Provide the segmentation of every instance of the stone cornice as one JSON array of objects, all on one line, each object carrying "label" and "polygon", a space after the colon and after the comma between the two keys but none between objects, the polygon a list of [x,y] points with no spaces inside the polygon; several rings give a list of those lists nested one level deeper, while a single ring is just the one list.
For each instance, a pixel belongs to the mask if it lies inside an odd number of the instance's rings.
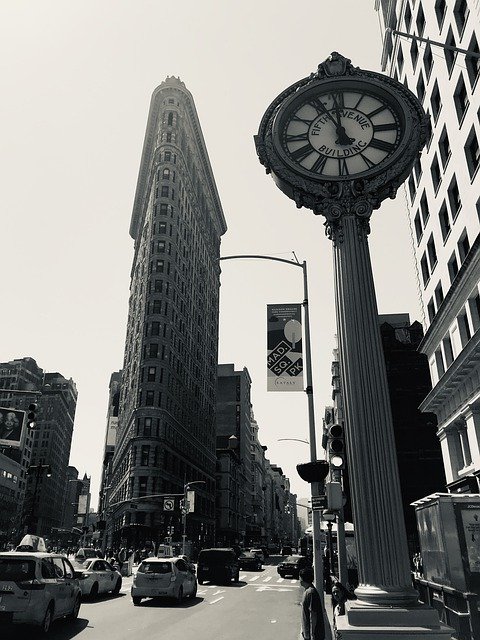
[{"label": "stone cornice", "polygon": [[422,402],[419,407],[420,411],[425,412],[436,412],[445,404],[445,400],[449,399],[457,391],[464,381],[470,377],[472,370],[480,368],[480,332],[476,332],[466,346],[434,387]]},{"label": "stone cornice", "polygon": [[447,294],[442,302],[432,323],[429,327],[417,349],[429,357],[432,355],[447,332],[452,322],[452,318],[457,316],[465,302],[469,293],[471,292],[480,279],[480,233],[475,240],[470,250],[456,276]]}]

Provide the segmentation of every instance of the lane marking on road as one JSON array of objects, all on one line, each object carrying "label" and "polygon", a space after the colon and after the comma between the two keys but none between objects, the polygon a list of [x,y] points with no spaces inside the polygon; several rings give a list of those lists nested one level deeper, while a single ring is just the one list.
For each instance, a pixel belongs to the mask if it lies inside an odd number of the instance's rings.
[{"label": "lane marking on road", "polygon": [[246,574],[243,574],[239,576],[239,579],[243,581],[244,580],[245,580],[247,576]]},{"label": "lane marking on road", "polygon": [[283,578],[279,578],[278,580],[277,578],[277,583],[280,583],[284,581],[284,580]]},{"label": "lane marking on road", "polygon": [[251,578],[250,581],[251,582],[255,581],[259,579],[259,576],[255,576]]},{"label": "lane marking on road", "polygon": [[217,595],[221,593],[225,593],[225,590],[217,590],[216,592],[212,594],[213,596]]},{"label": "lane marking on road", "polygon": [[218,598],[217,599],[210,602],[208,603],[211,605],[212,605],[218,602],[223,599],[224,599],[224,596],[222,596]]},{"label": "lane marking on road", "polygon": [[296,584],[298,581],[299,580],[293,579],[289,582],[292,584]]},{"label": "lane marking on road", "polygon": [[278,622],[276,621],[278,620],[272,620],[269,622],[274,623]]},{"label": "lane marking on road", "polygon": [[240,587],[240,589],[243,589],[249,586],[248,584],[243,585],[245,586]]},{"label": "lane marking on road", "polygon": [[262,581],[264,582],[265,582],[265,583],[270,581],[271,579],[272,581],[272,576],[270,576],[266,578]]},{"label": "lane marking on road", "polygon": [[268,585],[261,586],[259,585],[254,585],[257,587],[256,590],[258,592],[268,591],[285,592],[290,592],[294,589],[292,589],[288,587],[276,587]]}]

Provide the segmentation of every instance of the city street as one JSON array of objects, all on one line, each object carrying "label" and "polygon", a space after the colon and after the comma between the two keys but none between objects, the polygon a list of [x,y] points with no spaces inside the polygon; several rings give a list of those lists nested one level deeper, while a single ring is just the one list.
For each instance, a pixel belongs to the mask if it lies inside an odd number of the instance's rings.
[{"label": "city street", "polygon": [[[78,620],[73,623],[61,621],[55,622],[49,636],[52,640],[69,640],[75,638],[86,640],[99,640],[109,637],[119,640],[162,637],[171,640],[212,640],[243,640],[247,638],[261,638],[265,640],[297,640],[300,632],[300,603],[303,591],[297,580],[279,578],[274,565],[265,565],[262,571],[241,571],[239,583],[228,586],[205,584],[198,586],[197,597],[193,600],[187,599],[179,606],[168,600],[144,600],[140,606],[133,606],[129,591],[134,577],[124,578],[121,593],[117,597],[108,595],[93,601],[85,600],[82,604]],[[2,638],[8,640],[40,637],[39,632],[17,628],[10,628]]]}]

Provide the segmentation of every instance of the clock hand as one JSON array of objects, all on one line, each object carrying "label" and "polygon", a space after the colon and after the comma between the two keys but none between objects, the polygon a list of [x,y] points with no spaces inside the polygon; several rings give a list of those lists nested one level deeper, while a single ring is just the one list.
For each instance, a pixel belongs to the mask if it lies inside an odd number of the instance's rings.
[{"label": "clock hand", "polygon": [[341,123],[341,118],[340,109],[334,94],[332,94],[332,98],[336,115],[337,120],[336,127],[336,132],[338,136],[336,143],[344,146],[349,145],[355,142],[355,138],[350,138],[347,134],[344,127]]}]

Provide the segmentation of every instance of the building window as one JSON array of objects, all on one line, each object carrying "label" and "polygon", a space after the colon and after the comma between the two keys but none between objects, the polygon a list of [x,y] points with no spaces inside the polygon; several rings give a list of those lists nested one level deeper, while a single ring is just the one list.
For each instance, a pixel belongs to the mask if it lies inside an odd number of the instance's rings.
[{"label": "building window", "polygon": [[[457,52],[449,49],[445,49],[445,59],[447,68],[450,74],[452,72],[456,57]],[[456,47],[456,43],[452,28],[450,26],[446,40],[446,46]]]},{"label": "building window", "polygon": [[158,322],[152,322],[151,325],[151,335],[154,336],[159,336],[160,334],[160,323]]},{"label": "building window", "polygon": [[422,224],[419,211],[418,210],[414,220],[414,221],[417,244],[419,244],[422,236],[423,235],[423,231]]},{"label": "building window", "polygon": [[153,382],[155,381],[156,373],[156,367],[149,367],[148,369],[147,378],[147,382]]},{"label": "building window", "polygon": [[443,241],[445,242],[451,230],[451,226],[447,207],[445,201],[444,201],[439,212],[439,218],[442,235]]},{"label": "building window", "polygon": [[442,162],[443,168],[445,170],[451,155],[451,150],[449,142],[448,133],[447,135],[446,127],[444,127],[439,141],[439,151]]},{"label": "building window", "polygon": [[420,4],[417,14],[416,24],[417,28],[418,34],[420,37],[423,35],[425,27],[425,18],[423,8]]},{"label": "building window", "polygon": [[163,253],[165,252],[166,244],[164,240],[158,240],[157,242],[156,251],[159,252]]},{"label": "building window", "polygon": [[466,0],[457,0],[454,9],[454,14],[455,20],[459,34],[462,35],[469,13],[468,5]]},{"label": "building window", "polygon": [[397,63],[399,75],[402,73],[404,64],[404,58],[401,45],[399,48],[397,59]]},{"label": "building window", "polygon": [[148,445],[142,445],[141,450],[141,466],[148,466],[149,464],[150,446]]},{"label": "building window", "polygon": [[460,124],[462,122],[469,105],[469,100],[464,80],[461,73],[454,93],[454,101],[458,120]]},{"label": "building window", "polygon": [[167,223],[165,222],[160,222],[158,226],[158,233],[161,234],[166,234],[167,230]]},{"label": "building window", "polygon": [[[465,62],[469,78],[470,84],[472,88],[475,84],[479,74],[480,70],[480,58],[471,56],[465,56]],[[468,50],[473,52],[479,54],[480,52],[477,40],[475,34],[474,34],[471,39],[468,47],[467,48]]]},{"label": "building window", "polygon": [[448,197],[450,205],[450,208],[453,220],[455,220],[461,208],[462,203],[461,202],[460,195],[455,175],[452,180],[448,189]]},{"label": "building window", "polygon": [[426,79],[429,80],[433,66],[433,56],[430,44],[428,44],[425,50],[424,56],[423,57],[423,61]]},{"label": "building window", "polygon": [[161,197],[168,197],[169,195],[169,187],[167,186],[162,186],[161,189]]},{"label": "building window", "polygon": [[470,315],[472,322],[474,332],[476,332],[480,326],[480,297],[477,290],[474,295],[469,298],[468,302],[470,311]]},{"label": "building window", "polygon": [[441,176],[439,164],[438,159],[436,153],[430,169],[431,172],[432,180],[435,192],[437,192],[441,182]]},{"label": "building window", "polygon": [[163,289],[163,281],[161,280],[155,280],[154,285],[154,292],[157,293],[161,293]]},{"label": "building window", "polygon": [[406,31],[409,31],[412,23],[412,12],[409,4],[408,2],[405,11],[405,18],[404,16],[405,21],[405,25]]},{"label": "building window", "polygon": [[143,496],[147,495],[147,482],[148,478],[145,476],[140,476],[139,479],[139,496]]},{"label": "building window", "polygon": [[430,273],[433,273],[434,270],[438,261],[436,251],[434,239],[433,234],[429,238],[427,245],[427,251],[429,260],[430,268]]},{"label": "building window", "polygon": [[149,348],[149,357],[154,358],[156,358],[158,355],[158,344],[156,343],[150,343]]},{"label": "building window", "polygon": [[450,279],[450,281],[452,284],[459,270],[457,258],[455,253],[454,251],[448,263],[448,268]]},{"label": "building window", "polygon": [[472,127],[466,143],[464,149],[470,176],[470,178],[473,178],[477,171],[480,163],[480,149],[478,141],[474,127]]},{"label": "building window", "polygon": [[453,362],[454,358],[451,339],[449,334],[447,334],[447,336],[442,340],[443,348],[445,358],[445,362],[447,369]]},{"label": "building window", "polygon": [[171,152],[169,151],[165,151],[164,156],[164,161],[169,162],[171,161]]},{"label": "building window", "polygon": [[418,45],[416,40],[412,40],[412,42],[410,48],[410,52],[412,63],[413,69],[415,70],[418,59],[419,53]]},{"label": "building window", "polygon": [[427,257],[426,253],[424,253],[421,260],[421,268],[424,287],[426,287],[428,283],[429,282],[430,276]]},{"label": "building window", "polygon": [[417,157],[417,158],[414,165],[414,170],[415,178],[418,184],[419,181],[422,174],[422,171],[420,157]]},{"label": "building window", "polygon": [[420,75],[419,79],[417,83],[417,94],[418,98],[422,103],[425,96],[425,82],[424,82],[422,74],[420,72]]},{"label": "building window", "polygon": [[429,148],[433,137],[433,130],[430,113],[427,110],[426,117],[426,140],[427,148]]},{"label": "building window", "polygon": [[465,309],[457,318],[458,325],[462,347],[462,348],[466,346],[472,335],[468,318],[467,314]]},{"label": "building window", "polygon": [[416,189],[414,177],[413,173],[412,173],[408,181],[408,186],[411,202],[413,203],[415,196]]},{"label": "building window", "polygon": [[441,100],[437,82],[435,82],[434,88],[433,88],[430,101],[431,102],[432,114],[435,122],[437,121],[439,114],[441,110]]},{"label": "building window", "polygon": [[167,125],[173,125],[173,112],[169,112],[167,118]]},{"label": "building window", "polygon": [[147,390],[146,393],[146,398],[145,405],[148,406],[154,406],[154,391],[152,390]]},{"label": "building window", "polygon": [[437,370],[438,377],[440,378],[444,375],[445,371],[445,369],[442,352],[439,348],[435,353],[435,358]]},{"label": "building window", "polygon": [[460,264],[463,263],[470,250],[470,246],[467,232],[465,229],[458,243],[458,248],[460,260]]},{"label": "building window", "polygon": [[162,175],[162,179],[169,179],[170,177],[170,169],[168,168],[164,168],[163,171]]},{"label": "building window", "polygon": [[435,11],[439,28],[441,29],[444,19],[446,11],[447,6],[446,4],[446,0],[436,0],[435,7]]},{"label": "building window", "polygon": [[151,435],[152,419],[153,418],[147,417],[144,420],[144,434],[145,436],[149,436]]},{"label": "building window", "polygon": [[433,298],[431,298],[427,306],[427,310],[430,323],[434,321],[433,320],[435,316],[435,307],[434,303]]},{"label": "building window", "polygon": [[437,310],[441,305],[444,299],[444,296],[442,286],[440,281],[435,289],[435,299],[437,307]]}]

